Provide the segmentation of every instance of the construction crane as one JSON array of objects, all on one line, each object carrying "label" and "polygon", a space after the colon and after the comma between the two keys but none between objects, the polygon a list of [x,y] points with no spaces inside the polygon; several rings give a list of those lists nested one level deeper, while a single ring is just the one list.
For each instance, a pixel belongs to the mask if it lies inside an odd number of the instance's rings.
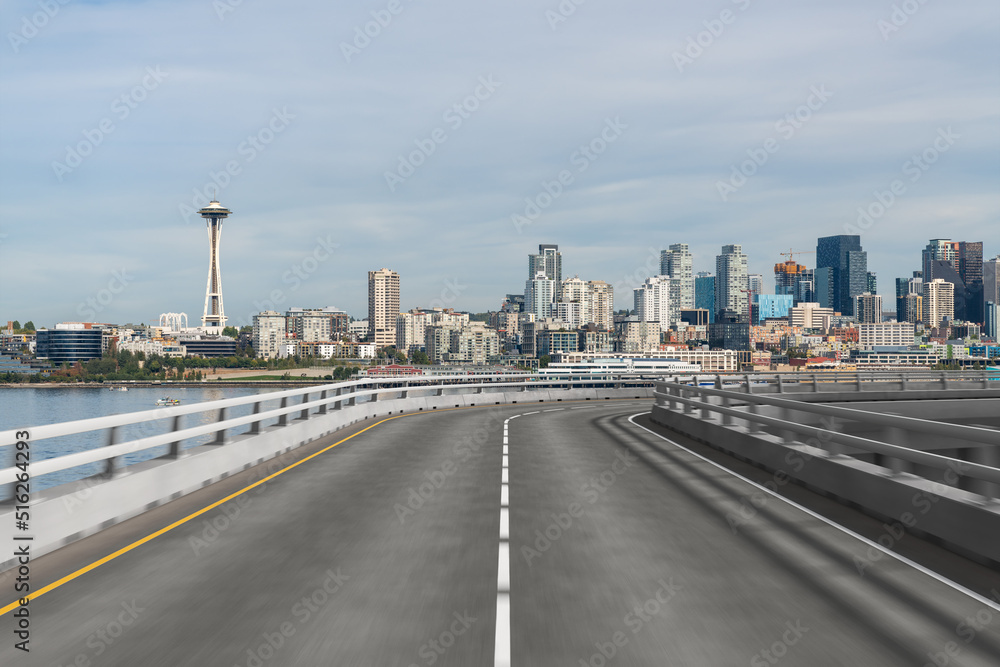
[{"label": "construction crane", "polygon": [[779,255],[787,257],[789,261],[793,261],[793,255],[810,254],[815,254],[816,251],[792,251],[791,249],[786,253],[779,253]]}]

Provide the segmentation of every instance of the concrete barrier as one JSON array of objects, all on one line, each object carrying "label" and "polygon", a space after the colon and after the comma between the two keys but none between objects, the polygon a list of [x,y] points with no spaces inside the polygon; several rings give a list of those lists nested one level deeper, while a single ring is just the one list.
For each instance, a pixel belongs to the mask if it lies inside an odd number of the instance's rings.
[{"label": "concrete barrier", "polygon": [[834,454],[818,446],[786,442],[780,437],[764,432],[750,432],[744,425],[725,425],[716,417],[702,418],[695,413],[689,414],[658,405],[652,409],[652,420],[658,424],[805,486],[853,505],[893,526],[903,525],[906,531],[928,538],[970,558],[995,566],[1000,564],[1000,502],[916,475],[896,472],[852,457]]}]

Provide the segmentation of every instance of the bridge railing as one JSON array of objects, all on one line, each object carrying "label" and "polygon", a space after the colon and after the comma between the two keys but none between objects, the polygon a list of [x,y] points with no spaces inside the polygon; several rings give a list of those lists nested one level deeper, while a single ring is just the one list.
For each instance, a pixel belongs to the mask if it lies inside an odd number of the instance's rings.
[{"label": "bridge railing", "polygon": [[[831,425],[841,420],[881,429],[899,429],[904,432],[936,435],[952,443],[963,442],[1000,448],[1000,431],[974,426],[962,425],[816,403],[753,393],[755,379],[748,375],[739,385],[731,376],[728,380],[720,376],[712,387],[676,382],[659,382],[653,397],[659,407],[688,414],[699,413],[702,420],[716,419],[726,427],[742,426],[749,434],[768,430],[779,435],[789,444],[803,442],[826,449],[833,455],[843,455],[846,449],[884,456],[937,470],[952,471],[956,478],[967,478],[1000,485],[1000,468],[849,434],[836,429],[808,424],[805,416],[822,417]],[[863,378],[855,373],[839,383],[845,390],[853,386],[859,391],[862,382],[899,383],[904,388],[913,388],[928,381],[947,387],[947,382],[957,383],[958,378],[924,373],[906,373],[891,377]],[[1000,387],[1000,381],[977,374],[962,374],[966,383],[971,380],[983,383],[983,387]],[[783,418],[759,413],[764,406],[780,409]],[[797,378],[808,384],[826,382],[829,378],[820,374],[820,378]],[[783,375],[772,379],[779,390],[786,381]],[[734,388],[725,389],[728,383]]]},{"label": "bridge railing", "polygon": [[[480,376],[465,375],[355,380],[179,406],[166,406],[151,410],[16,429],[0,432],[0,451],[9,450],[18,440],[18,431],[29,431],[33,451],[38,443],[47,439],[98,433],[103,435],[104,446],[29,462],[32,479],[91,464],[104,464],[104,474],[111,477],[121,471],[126,455],[167,447],[167,457],[176,458],[182,456],[184,444],[209,435],[211,444],[224,444],[234,436],[260,433],[263,423],[275,419],[272,425],[285,426],[292,420],[306,420],[333,410],[345,409],[360,403],[404,398],[419,393],[438,396],[503,391],[527,392],[546,389],[575,389],[593,387],[652,387],[652,380],[627,376],[571,380],[519,374],[515,375]],[[160,433],[124,441],[118,436],[126,427],[139,424],[154,427],[159,421],[167,425]],[[15,482],[19,469],[12,466],[0,469],[0,486]],[[228,416],[234,409],[251,407],[250,414],[234,417]],[[185,422],[201,421],[205,423],[185,426]],[[248,427],[246,431],[235,433],[243,427]]]}]

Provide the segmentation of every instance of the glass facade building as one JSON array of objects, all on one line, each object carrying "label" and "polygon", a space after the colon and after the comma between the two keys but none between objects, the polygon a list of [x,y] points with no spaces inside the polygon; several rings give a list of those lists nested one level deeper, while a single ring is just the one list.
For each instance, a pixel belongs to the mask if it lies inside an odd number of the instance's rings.
[{"label": "glass facade building", "polygon": [[102,358],[102,329],[56,329],[54,330],[40,330],[36,332],[36,356],[40,358],[49,359],[55,364],[72,363]]},{"label": "glass facade building", "polygon": [[[867,291],[869,277],[867,265],[867,254],[861,247],[859,235],[839,235],[817,239],[817,271],[822,268],[831,268],[832,303],[828,306],[845,315],[854,315],[854,297]],[[820,303],[822,303],[822,294],[819,294]]]}]

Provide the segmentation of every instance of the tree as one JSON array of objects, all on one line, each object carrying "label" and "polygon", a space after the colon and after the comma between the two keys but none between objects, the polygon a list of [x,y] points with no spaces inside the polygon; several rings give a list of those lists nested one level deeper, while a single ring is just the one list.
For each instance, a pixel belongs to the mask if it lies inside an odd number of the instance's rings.
[{"label": "tree", "polygon": [[239,331],[235,327],[231,326],[227,326],[222,330],[222,335],[230,337],[236,339],[239,335]]},{"label": "tree", "polygon": [[12,324],[14,330],[19,330],[21,329],[21,325],[19,321],[18,320],[14,320]]},{"label": "tree", "polygon": [[33,321],[28,320],[30,321],[25,322],[23,329],[25,331],[34,331],[37,329],[36,328],[33,322]]},{"label": "tree", "polygon": [[548,355],[542,355],[539,359],[539,368],[546,368],[551,361],[551,357]]},{"label": "tree", "polygon": [[411,358],[411,362],[414,364],[420,364],[425,365],[430,363],[429,356],[423,351],[417,350],[412,353]]}]

